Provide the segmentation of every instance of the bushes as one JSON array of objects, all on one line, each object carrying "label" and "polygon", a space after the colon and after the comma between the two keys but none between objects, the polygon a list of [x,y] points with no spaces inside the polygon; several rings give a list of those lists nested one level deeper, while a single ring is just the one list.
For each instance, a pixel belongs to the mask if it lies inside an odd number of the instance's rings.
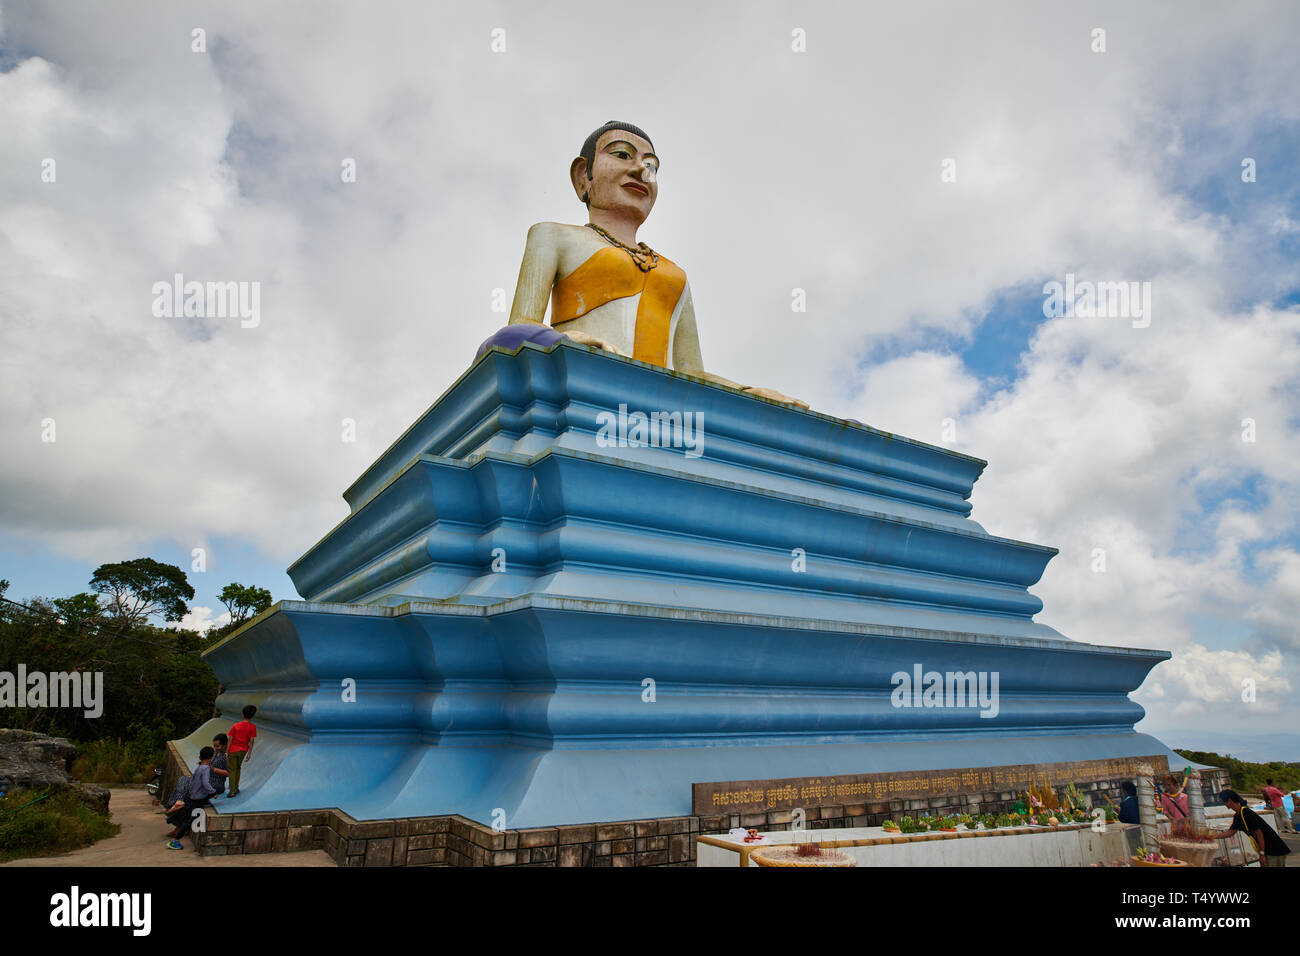
[{"label": "bushes", "polygon": [[71,774],[74,778],[90,783],[108,784],[136,784],[149,782],[154,769],[163,765],[167,742],[189,731],[177,732],[177,728],[169,721],[165,720],[149,728],[139,722],[127,725],[128,739],[109,739],[77,742],[78,756],[74,762]]},{"label": "bushes", "polygon": [[110,821],[106,815],[90,809],[73,790],[51,793],[47,790],[17,789],[0,798],[0,861],[61,853],[81,848],[118,833],[121,828]]},{"label": "bushes", "polygon": [[77,743],[78,755],[73,764],[71,776],[84,782],[104,785],[144,783],[151,779],[153,769],[162,765],[164,754],[163,745],[155,743],[151,736],[127,741],[106,740]]}]

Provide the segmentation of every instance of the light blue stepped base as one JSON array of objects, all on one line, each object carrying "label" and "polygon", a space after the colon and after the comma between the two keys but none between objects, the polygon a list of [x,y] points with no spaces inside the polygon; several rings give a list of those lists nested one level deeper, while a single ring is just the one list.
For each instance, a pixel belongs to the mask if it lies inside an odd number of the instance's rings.
[{"label": "light blue stepped base", "polygon": [[[690,814],[691,783],[1105,759],[1167,752],[1157,741],[1132,731],[1144,711],[1128,697],[1167,652],[1081,645],[1032,620],[1042,603],[1029,592],[1056,550],[990,535],[970,517],[970,494],[984,461],[853,423],[774,402],[562,340],[550,347],[491,348],[344,493],[352,513],[288,569],[305,602],[283,602],[205,653],[226,689],[218,704],[227,716],[257,704],[260,741],[232,809],[269,810],[336,806],[362,819],[457,813],[488,824],[499,809],[511,828]],[[893,674],[927,671],[997,674],[997,716],[981,717],[979,707],[896,707]],[[625,440],[637,412],[660,423],[693,422],[698,431],[654,443]],[[210,722],[183,743],[192,753],[229,720]]]},{"label": "light blue stepped base", "polygon": [[[231,714],[248,700],[258,705],[261,742],[242,786],[241,809],[258,810],[336,806],[362,819],[455,812],[488,824],[499,807],[512,828],[689,814],[692,782],[1081,760],[1166,753],[1162,744],[1131,730],[1144,711],[1126,696],[1166,654],[1049,640],[910,630],[885,633],[837,622],[528,597],[489,607],[425,604],[393,608],[284,602],[207,653],[227,691],[218,704]],[[999,673],[998,714],[981,718],[979,708],[903,708],[891,701],[892,675],[917,664],[928,670]],[[343,699],[346,680],[354,681],[356,701]],[[644,678],[654,680],[654,702],[646,701]],[[207,726],[189,741],[194,750],[204,742]]]}]

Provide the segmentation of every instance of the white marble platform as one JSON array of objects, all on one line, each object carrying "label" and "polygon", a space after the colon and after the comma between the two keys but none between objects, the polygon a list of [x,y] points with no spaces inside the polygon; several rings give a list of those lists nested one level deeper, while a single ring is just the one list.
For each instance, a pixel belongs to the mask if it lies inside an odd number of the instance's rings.
[{"label": "white marble platform", "polygon": [[[962,866],[1069,867],[1111,861],[1130,856],[1138,827],[1126,824],[1110,824],[1099,834],[1087,823],[1045,828],[1027,827],[986,830],[907,834],[894,834],[878,827],[807,830],[797,834],[791,831],[764,832],[772,846],[811,841],[852,855],[859,867]],[[724,835],[700,835],[697,848],[697,866],[757,866],[748,857],[758,846]]]}]

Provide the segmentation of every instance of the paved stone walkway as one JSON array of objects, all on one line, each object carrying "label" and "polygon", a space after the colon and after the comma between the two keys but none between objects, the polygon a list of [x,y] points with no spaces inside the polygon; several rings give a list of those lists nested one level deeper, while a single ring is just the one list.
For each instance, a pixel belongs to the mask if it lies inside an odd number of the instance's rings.
[{"label": "paved stone walkway", "polygon": [[170,828],[147,792],[141,789],[111,789],[110,813],[112,821],[121,825],[119,834],[82,849],[56,856],[28,858],[0,864],[4,866],[79,867],[182,866],[217,867],[266,866],[270,867],[337,866],[323,850],[200,858],[195,851],[191,838],[183,839],[185,850],[168,850],[165,835]]}]

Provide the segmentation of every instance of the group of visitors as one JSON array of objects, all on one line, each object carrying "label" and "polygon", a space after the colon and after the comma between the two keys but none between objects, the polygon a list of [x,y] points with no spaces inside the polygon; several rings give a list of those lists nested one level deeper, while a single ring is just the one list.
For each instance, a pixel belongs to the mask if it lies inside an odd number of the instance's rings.
[{"label": "group of visitors", "polygon": [[242,710],[243,719],[232,726],[228,734],[218,734],[213,738],[212,745],[203,747],[199,752],[199,763],[190,777],[180,779],[165,809],[167,822],[173,826],[168,835],[168,848],[177,850],[184,849],[180,839],[191,829],[197,808],[209,806],[212,798],[221,796],[229,782],[228,799],[238,795],[241,768],[249,760],[257,731],[252,719],[258,709],[252,705],[247,705]]},{"label": "group of visitors", "polygon": [[1292,815],[1295,811],[1300,811],[1300,790],[1293,791],[1290,795],[1293,800],[1293,812],[1286,811],[1284,800],[1287,795],[1274,785],[1274,779],[1266,779],[1266,786],[1263,792],[1266,804],[1273,812],[1278,825],[1278,832],[1297,832]]},{"label": "group of visitors", "polygon": [[[1278,832],[1296,832],[1295,825],[1283,802],[1285,794],[1268,778],[1264,792],[1265,800],[1278,825],[1277,831],[1268,825],[1260,815],[1246,805],[1244,799],[1235,791],[1230,789],[1220,792],[1219,799],[1235,814],[1229,830],[1247,833],[1257,851],[1262,867],[1285,867],[1290,849]],[[1187,795],[1183,793],[1188,777],[1178,784],[1171,775],[1156,783],[1157,800],[1170,822],[1171,832],[1176,833],[1191,826]],[[1119,822],[1136,824],[1140,822],[1136,785],[1130,780],[1121,785],[1125,795],[1119,810]],[[1293,801],[1300,797],[1300,790],[1291,794]]]}]

